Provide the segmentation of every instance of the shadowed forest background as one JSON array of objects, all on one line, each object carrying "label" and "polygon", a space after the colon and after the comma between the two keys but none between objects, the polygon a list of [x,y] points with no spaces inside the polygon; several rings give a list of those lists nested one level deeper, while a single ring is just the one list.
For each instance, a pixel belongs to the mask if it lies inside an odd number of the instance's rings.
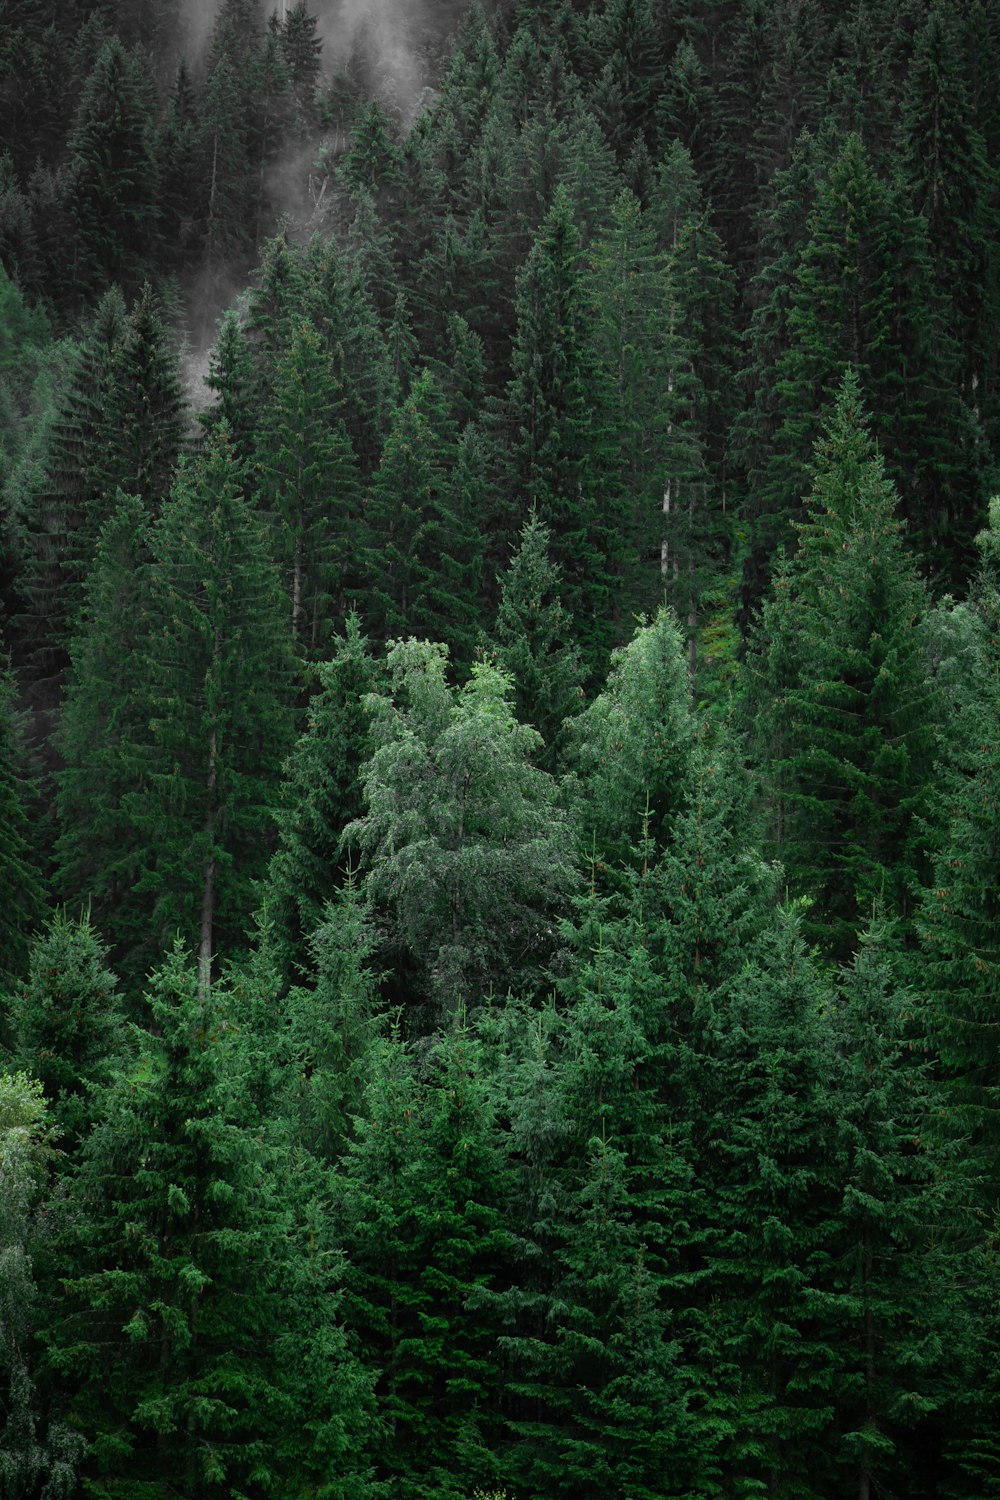
[{"label": "shadowed forest background", "polygon": [[1000,499],[1000,11],[991,0],[525,0],[294,4],[0,1],[0,1499],[745,1500],[987,1500],[1000,1492]]}]

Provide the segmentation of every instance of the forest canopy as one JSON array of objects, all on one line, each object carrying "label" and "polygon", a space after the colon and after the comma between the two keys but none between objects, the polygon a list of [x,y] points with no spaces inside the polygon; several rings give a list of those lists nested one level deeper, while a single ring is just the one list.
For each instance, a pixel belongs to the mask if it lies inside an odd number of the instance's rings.
[{"label": "forest canopy", "polygon": [[298,0],[270,9],[258,0],[0,0],[0,1500],[268,1500],[751,1500],[984,1500],[1000,1495],[1000,497],[1000,11],[987,0],[489,0]]}]

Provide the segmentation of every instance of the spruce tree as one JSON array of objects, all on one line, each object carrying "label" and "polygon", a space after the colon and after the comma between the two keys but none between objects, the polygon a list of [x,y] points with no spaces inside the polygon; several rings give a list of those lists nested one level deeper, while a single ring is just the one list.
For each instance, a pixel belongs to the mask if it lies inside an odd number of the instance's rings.
[{"label": "spruce tree", "polygon": [[122,1046],[122,1007],[115,976],[107,966],[108,952],[86,915],[73,921],[64,909],[58,909],[32,946],[28,974],[15,999],[14,1053],[21,1068],[42,1084],[48,1104],[53,1142],[63,1151],[71,1152],[81,1145],[97,1118],[99,1085],[106,1083]]},{"label": "spruce tree", "polygon": [[338,388],[319,336],[305,320],[295,327],[286,355],[278,367],[258,443],[256,461],[262,498],[273,516],[276,552],[291,600],[290,633],[300,655],[315,656],[332,632],[333,622],[343,611],[348,539],[356,525],[360,502],[356,459],[339,409]]},{"label": "spruce tree", "polygon": [[100,293],[114,282],[137,286],[151,242],[156,215],[157,188],[152,136],[151,85],[138,56],[128,54],[116,35],[103,44],[86,83],[67,145],[74,168],[74,197],[78,226],[78,282],[86,291]]},{"label": "spruce tree", "polygon": [[338,892],[351,857],[344,845],[344,832],[363,812],[362,771],[374,747],[367,698],[385,685],[382,665],[371,653],[356,612],[349,613],[344,636],[335,638],[331,659],[317,666],[318,689],[310,699],[305,726],[286,764],[277,813],[278,843],[269,865],[262,898],[274,927],[279,966],[289,979],[308,966],[308,941],[323,919],[326,905]]},{"label": "spruce tree", "polygon": [[461,482],[455,426],[439,385],[429,371],[423,372],[394,418],[365,508],[366,555],[363,588],[367,614],[375,633],[383,640],[414,634],[459,649],[469,634],[469,615],[475,606],[478,542],[477,517],[464,509],[470,497]]},{"label": "spruce tree", "polygon": [[365,1386],[340,1333],[333,1255],[322,1239],[312,1244],[280,1165],[240,1112],[230,1023],[220,996],[208,999],[197,967],[178,946],[151,979],[147,999],[149,1026],[140,1033],[140,1058],[121,1074],[105,1098],[104,1120],[87,1143],[71,1192],[74,1212],[58,1249],[64,1294],[58,1322],[50,1337],[50,1357],[74,1395],[75,1415],[90,1444],[84,1472],[94,1495],[154,1496],[167,1483],[180,1494],[258,1494],[321,1484],[332,1498],[368,1493],[363,1431],[367,1416]]},{"label": "spruce tree", "polygon": [[178,930],[197,942],[202,983],[209,984],[215,950],[236,945],[252,904],[252,884],[266,869],[280,768],[290,741],[293,686],[289,639],[282,622],[287,616],[262,529],[239,486],[241,477],[224,430],[219,431],[195,466],[183,471],[152,535],[144,667],[147,722],[135,745],[143,777],[142,790],[129,791],[127,813],[140,848],[140,874],[134,890],[146,900],[147,938],[162,946]]},{"label": "spruce tree", "polygon": [[349,1327],[358,1334],[377,1375],[376,1395],[386,1434],[377,1472],[403,1500],[435,1496],[465,1497],[475,1485],[490,1485],[498,1476],[494,1451],[499,1385],[495,1324],[490,1293],[505,1273],[509,1240],[503,1221],[504,1167],[474,1037],[457,1017],[436,1043],[419,1076],[411,1052],[396,1038],[383,1040],[343,1162],[341,1199],[348,1264],[345,1305]]},{"label": "spruce tree", "polygon": [[[817,451],[814,482],[791,573],[791,609],[768,616],[777,633],[759,643],[764,678],[780,693],[759,705],[759,723],[774,747],[770,770],[777,848],[796,890],[817,900],[818,910],[806,929],[843,956],[849,949],[854,930],[873,899],[884,900],[901,917],[909,913],[920,868],[919,813],[926,804],[933,740],[933,705],[920,629],[926,608],[923,588],[905,551],[895,492],[869,436],[856,375],[847,372]],[[791,655],[795,664],[792,681],[782,686],[772,658]]]},{"label": "spruce tree", "polygon": [[15,708],[16,690],[14,679],[4,658],[0,655],[0,988],[0,993],[7,992],[26,971],[30,944],[35,928],[40,924],[44,908],[43,885],[29,831],[28,806],[28,788]]},{"label": "spruce tree", "polygon": [[1000,617],[1000,500],[991,501],[989,526],[979,536],[981,563],[972,599],[973,639],[971,643],[967,692],[950,722],[935,803],[935,821],[930,878],[921,896],[917,925],[922,944],[922,964],[915,977],[926,997],[929,1025],[944,1062],[953,1106],[972,1135],[977,1152],[986,1149],[987,1199],[992,1202],[1000,1177],[995,1162],[996,1142],[1000,1133],[1000,1057],[994,1023],[1000,991],[1000,924],[997,815],[1000,763],[997,752],[1000,711],[1000,657],[997,646]]},{"label": "spruce tree", "polygon": [[543,738],[537,762],[545,769],[553,772],[564,754],[567,721],[582,708],[581,666],[571,618],[563,608],[559,594],[560,572],[550,559],[548,528],[533,513],[522,529],[520,543],[500,581],[501,598],[495,621],[485,648],[513,680],[514,706],[518,720],[535,728]]},{"label": "spruce tree", "polygon": [[[508,470],[504,477],[506,505],[534,509],[551,531],[554,559],[564,574],[564,602],[577,622],[588,675],[601,672],[611,640],[615,607],[611,579],[621,540],[621,523],[612,470],[608,380],[596,357],[590,329],[579,238],[569,191],[560,187],[537,234],[518,280],[511,380],[504,410]],[[517,515],[502,518],[509,538],[521,519]]]},{"label": "spruce tree", "polygon": [[94,566],[88,581],[80,621],[70,646],[70,663],[57,739],[62,764],[56,774],[58,829],[55,880],[56,894],[72,910],[83,904],[116,950],[145,938],[140,920],[131,918],[133,890],[142,863],[127,808],[127,797],[145,784],[136,751],[146,724],[144,651],[146,644],[144,612],[148,602],[149,519],[145,504],[136,497],[119,495],[116,508],[100,534]]}]

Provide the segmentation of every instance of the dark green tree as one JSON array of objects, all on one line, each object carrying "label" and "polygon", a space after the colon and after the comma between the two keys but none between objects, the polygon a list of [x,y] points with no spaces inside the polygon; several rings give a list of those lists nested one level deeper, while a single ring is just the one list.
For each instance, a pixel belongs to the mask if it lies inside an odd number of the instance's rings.
[{"label": "dark green tree", "polygon": [[298,652],[315,656],[332,631],[334,620],[343,613],[349,538],[357,526],[360,499],[357,463],[340,410],[339,392],[331,365],[317,331],[305,320],[294,329],[286,355],[277,369],[272,397],[262,422],[256,460],[261,494],[274,520],[276,552],[291,600],[290,632]]},{"label": "dark green tree", "polygon": [[503,1222],[504,1168],[475,1037],[456,1016],[418,1075],[411,1052],[395,1037],[383,1040],[343,1164],[341,1199],[348,1264],[345,1303],[348,1325],[359,1334],[376,1377],[376,1396],[387,1436],[376,1472],[403,1500],[435,1496],[463,1497],[498,1477],[494,1447],[500,1379],[490,1293],[506,1269],[509,1238]]},{"label": "dark green tree", "polygon": [[86,82],[67,143],[74,171],[74,201],[78,224],[76,280],[83,290],[100,293],[114,282],[138,286],[153,242],[158,198],[151,104],[152,84],[138,55],[127,53],[121,41],[113,35],[103,45]]},{"label": "dark green tree", "polygon": [[885,1483],[904,1490],[919,1486],[952,1411],[951,1403],[975,1341],[963,1290],[973,1223],[962,1139],[943,1137],[936,1127],[945,1100],[924,1035],[914,1019],[914,998],[899,981],[899,952],[890,928],[876,912],[849,967],[842,971],[836,1020],[844,1077],[839,1090],[841,1125],[833,1140],[841,1172],[842,1198],[835,1218],[836,1254],[828,1316],[836,1336],[838,1442],[835,1456],[863,1498]]},{"label": "dark green tree", "polygon": [[612,471],[608,379],[596,357],[590,325],[590,307],[585,295],[581,248],[569,192],[561,187],[540,227],[518,281],[511,380],[503,414],[509,464],[503,480],[505,504],[515,515],[503,517],[508,538],[520,525],[524,512],[533,508],[551,531],[554,560],[563,572],[564,603],[577,622],[588,675],[600,672],[613,637],[615,605],[611,583],[618,552],[621,519]]},{"label": "dark green tree", "polygon": [[73,1216],[58,1250],[64,1293],[49,1355],[74,1397],[74,1413],[90,1444],[84,1472],[94,1495],[152,1497],[167,1483],[180,1495],[263,1495],[279,1487],[307,1492],[316,1485],[333,1498],[368,1494],[365,1454],[366,1385],[343,1341],[335,1286],[336,1258],[324,1236],[311,1243],[289,1179],[239,1109],[240,1088],[233,1074],[236,1032],[221,996],[207,997],[196,966],[178,946],[151,979],[139,1060],[121,1074],[106,1097],[103,1122],[88,1141],[72,1189]]},{"label": "dark green tree", "polygon": [[146,728],[135,747],[142,772],[141,787],[129,793],[126,809],[141,856],[136,894],[144,898],[147,943],[166,945],[176,930],[197,941],[202,982],[208,986],[215,950],[236,946],[252,904],[253,883],[266,869],[281,766],[291,738],[293,682],[286,613],[260,519],[250,509],[224,429],[219,431],[196,464],[182,473],[153,533],[144,650]]},{"label": "dark green tree", "polygon": [[323,919],[327,902],[335,898],[351,858],[343,843],[344,831],[363,811],[362,770],[374,748],[367,697],[385,686],[382,664],[372,656],[357,613],[348,614],[344,636],[335,639],[330,660],[317,666],[318,689],[310,700],[305,727],[286,765],[277,814],[278,842],[264,883],[263,900],[274,929],[274,943],[283,972],[290,978],[308,966],[308,941]]},{"label": "dark green tree", "polygon": [[771,741],[772,837],[795,889],[816,899],[818,908],[806,931],[842,955],[850,951],[854,932],[875,898],[903,917],[910,911],[921,863],[919,816],[926,803],[933,750],[934,707],[920,631],[926,610],[924,589],[905,550],[895,490],[868,433],[856,375],[847,372],[818,450],[807,521],[799,528],[799,549],[790,571],[789,607],[768,612],[774,635],[757,643],[764,700],[758,706],[759,733]]},{"label": "dark green tree", "polygon": [[56,774],[58,832],[54,883],[58,897],[73,909],[83,902],[98,930],[106,934],[116,948],[140,935],[129,923],[130,904],[141,861],[126,807],[126,797],[144,784],[135,751],[146,721],[144,652],[146,644],[144,611],[148,603],[149,517],[144,503],[136,497],[119,495],[117,507],[101,532],[77,630],[70,644],[70,658],[57,740],[62,763]]},{"label": "dark green tree", "polygon": [[23,752],[16,713],[16,685],[8,664],[0,655],[0,984],[5,992],[25,973],[31,939],[36,926],[40,924],[44,908],[43,885],[30,834],[28,790]]},{"label": "dark green tree", "polygon": [[20,1067],[41,1083],[47,1099],[53,1143],[66,1152],[78,1148],[99,1116],[99,1086],[107,1082],[122,1045],[122,1003],[116,992],[118,980],[107,965],[108,952],[86,915],[75,921],[60,907],[32,946],[27,976],[15,998],[14,1053]]},{"label": "dark green tree", "polygon": [[542,737],[537,763],[552,772],[560,762],[565,748],[566,724],[582,707],[582,670],[570,615],[564,610],[559,595],[560,573],[549,557],[549,530],[533,513],[522,529],[520,544],[500,580],[501,598],[494,625],[485,648],[514,682],[514,708],[519,721],[535,728]]},{"label": "dark green tree", "polygon": [[363,577],[363,596],[374,633],[383,640],[412,633],[456,647],[470,635],[470,613],[476,606],[477,517],[466,508],[469,497],[461,483],[455,427],[440,386],[428,370],[422,373],[394,418],[365,508],[365,571]]}]

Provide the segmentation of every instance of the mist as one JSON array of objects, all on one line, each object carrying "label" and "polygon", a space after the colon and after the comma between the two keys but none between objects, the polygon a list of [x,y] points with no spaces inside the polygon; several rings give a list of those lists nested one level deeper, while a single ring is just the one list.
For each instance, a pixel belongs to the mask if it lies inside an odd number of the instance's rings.
[{"label": "mist", "polygon": [[[408,126],[417,112],[422,94],[429,81],[428,57],[440,35],[430,36],[440,18],[440,3],[433,14],[418,0],[310,0],[307,11],[317,19],[317,31],[323,42],[322,66],[326,75],[344,68],[350,60],[359,61],[378,95]],[[195,69],[205,54],[222,0],[184,0],[181,13],[185,52]],[[287,0],[261,8],[264,15],[276,10],[283,15],[290,7]],[[466,6],[461,3],[444,8],[449,22]]]}]

